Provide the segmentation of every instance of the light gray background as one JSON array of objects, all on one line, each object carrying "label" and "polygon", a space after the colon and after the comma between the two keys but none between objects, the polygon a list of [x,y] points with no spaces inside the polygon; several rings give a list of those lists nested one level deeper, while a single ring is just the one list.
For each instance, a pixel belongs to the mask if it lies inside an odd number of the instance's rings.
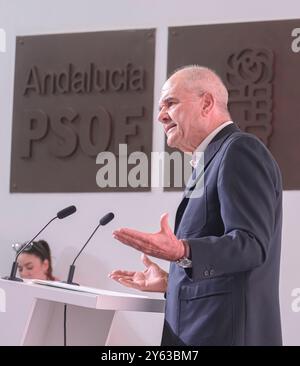
[{"label": "light gray background", "polygon": [[[9,194],[9,186],[14,75],[15,40],[16,35],[29,35],[55,33],[148,28],[157,28],[156,42],[153,141],[153,151],[162,151],[164,146],[164,135],[162,129],[156,121],[156,114],[160,88],[166,78],[167,52],[167,36],[168,26],[192,25],[234,22],[300,18],[300,0],[287,0],[282,3],[258,0],[243,3],[239,0],[212,0],[208,2],[201,0],[111,0],[107,1],[95,0],[53,0],[49,1],[29,0],[0,0],[0,28],[5,29],[7,37],[7,53],[0,53],[0,169],[1,173],[0,186],[0,275],[8,274],[13,258],[11,243],[28,239],[60,209],[70,204],[76,204],[79,213],[63,221],[56,221],[43,236],[51,245],[53,252],[55,274],[64,280],[67,273],[69,264],[102,215],[109,211],[115,211],[116,218],[111,224],[98,232],[77,263],[76,279],[83,284],[107,289],[125,291],[122,287],[107,278],[107,274],[115,268],[134,269],[143,269],[139,253],[128,247],[118,244],[111,236],[112,230],[121,226],[133,227],[146,231],[154,231],[158,229],[160,215],[164,212],[170,212],[170,223],[173,225],[176,207],[180,200],[181,193],[164,193],[159,189],[146,193],[130,193],[42,194]],[[284,211],[281,279],[281,303],[284,343],[288,345],[300,345],[300,313],[293,313],[291,309],[292,298],[291,293],[292,289],[300,286],[300,254],[298,234],[299,224],[300,193],[296,191],[284,192]],[[116,320],[113,340],[116,345],[159,345],[163,316],[158,314],[123,313]],[[153,164],[152,175],[156,175],[156,169]],[[159,262],[166,268],[167,262]]]}]

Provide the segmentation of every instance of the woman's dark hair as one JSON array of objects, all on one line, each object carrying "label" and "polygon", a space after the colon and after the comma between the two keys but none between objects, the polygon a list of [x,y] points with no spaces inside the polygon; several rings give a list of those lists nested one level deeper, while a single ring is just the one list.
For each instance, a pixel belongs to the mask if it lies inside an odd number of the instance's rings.
[{"label": "woman's dark hair", "polygon": [[[48,268],[46,275],[47,275],[47,279],[52,281],[55,279],[52,273],[52,264],[51,253],[49,245],[45,240],[38,240],[40,241],[35,241],[24,250],[23,253],[31,254],[36,256],[42,260],[40,261],[48,260],[49,265]],[[21,247],[19,250],[23,249]],[[26,244],[25,242],[24,245]]]}]

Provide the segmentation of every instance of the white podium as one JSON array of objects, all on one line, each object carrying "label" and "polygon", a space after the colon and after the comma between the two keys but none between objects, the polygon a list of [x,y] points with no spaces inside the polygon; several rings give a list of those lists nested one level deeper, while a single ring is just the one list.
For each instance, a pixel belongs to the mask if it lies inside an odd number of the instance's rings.
[{"label": "white podium", "polygon": [[67,304],[67,345],[77,346],[82,345],[109,345],[110,331],[116,311],[132,311],[160,313],[164,313],[164,300],[129,294],[85,287],[80,287],[52,282],[48,285],[25,282],[16,282],[0,279],[0,346],[9,345],[34,345],[38,346],[47,345],[63,345],[64,324],[63,319],[64,304]]}]

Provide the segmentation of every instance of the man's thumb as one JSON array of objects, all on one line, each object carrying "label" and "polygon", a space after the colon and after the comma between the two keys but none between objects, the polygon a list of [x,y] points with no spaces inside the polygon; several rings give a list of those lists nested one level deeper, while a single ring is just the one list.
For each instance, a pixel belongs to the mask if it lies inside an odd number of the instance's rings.
[{"label": "man's thumb", "polygon": [[143,263],[147,268],[152,264],[154,263],[149,259],[149,257],[143,253],[141,256],[141,258],[143,262]]},{"label": "man's thumb", "polygon": [[164,213],[161,217],[160,221],[161,231],[167,233],[168,235],[171,231],[168,220],[169,219],[169,215],[168,213]]}]

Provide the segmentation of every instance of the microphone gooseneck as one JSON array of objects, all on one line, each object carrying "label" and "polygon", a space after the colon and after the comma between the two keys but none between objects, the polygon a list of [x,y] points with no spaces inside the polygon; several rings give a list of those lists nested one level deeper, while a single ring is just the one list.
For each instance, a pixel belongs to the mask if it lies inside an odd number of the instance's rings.
[{"label": "microphone gooseneck", "polygon": [[84,249],[94,235],[98,229],[101,225],[100,223],[99,223],[90,236],[84,245],[75,258],[72,263],[72,265],[74,265],[77,259]]},{"label": "microphone gooseneck", "polygon": [[100,226],[104,226],[114,219],[114,214],[111,212],[101,218],[98,225],[96,227],[88,239],[75,258],[70,266],[67,281],[66,280],[65,283],[75,285],[80,285],[78,284],[73,282],[73,279],[75,271],[75,265],[74,265],[76,261],[82,252],[89,242],[96,232]]}]

